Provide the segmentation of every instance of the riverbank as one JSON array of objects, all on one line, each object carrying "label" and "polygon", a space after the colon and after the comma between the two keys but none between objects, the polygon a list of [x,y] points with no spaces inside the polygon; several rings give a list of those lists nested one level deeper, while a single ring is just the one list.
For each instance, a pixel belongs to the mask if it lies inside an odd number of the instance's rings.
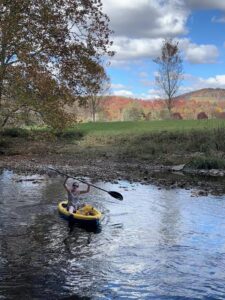
[{"label": "riverbank", "polygon": [[133,163],[118,161],[117,162],[105,157],[99,158],[89,158],[85,156],[77,158],[73,156],[53,154],[49,155],[42,155],[32,154],[30,155],[25,155],[1,156],[0,165],[0,169],[7,169],[12,170],[20,174],[24,174],[28,175],[35,174],[46,174],[51,177],[58,176],[53,172],[49,171],[48,166],[51,166],[73,176],[85,177],[89,177],[92,183],[96,181],[102,181],[116,183],[121,180],[126,180],[130,182],[139,182],[145,185],[148,184],[153,184],[157,185],[159,189],[164,188],[172,189],[177,188],[192,189],[196,189],[194,196],[212,194],[217,195],[221,195],[225,194],[225,181],[224,177],[213,177],[206,174],[200,176],[184,173],[180,171],[173,170],[173,167],[158,165],[137,163]]},{"label": "riverbank", "polygon": [[[160,187],[174,188],[178,187],[185,188],[197,188],[205,193],[224,194],[225,141],[225,124],[221,122],[219,127],[209,121],[201,123],[199,121],[188,123],[181,121],[168,121],[167,130],[161,130],[167,125],[153,122],[134,122],[130,124],[121,123],[120,128],[118,123],[114,124],[82,124],[75,128],[66,130],[62,132],[55,132],[45,129],[39,129],[25,130],[11,129],[2,133],[0,147],[0,168],[12,169],[18,172],[33,173],[48,173],[51,177],[56,175],[49,173],[47,167],[52,166],[72,175],[90,177],[93,182],[99,180],[114,182],[120,180],[136,181],[145,184],[154,183]],[[197,129],[193,129],[189,124],[195,124]]]},{"label": "riverbank", "polygon": [[75,157],[64,157],[56,155],[46,156],[47,155],[41,157],[37,155],[27,156],[17,155],[13,156],[1,158],[0,165],[1,170],[6,169],[15,171],[17,173],[25,175],[40,174],[44,175],[45,174],[51,177],[57,176],[56,172],[49,171],[48,166],[53,167],[71,175],[72,176],[89,177],[92,183],[100,181],[116,183],[121,180],[126,180],[130,182],[138,182],[145,185],[150,184],[156,185],[159,189],[164,188],[172,189],[177,188],[190,189],[194,189],[193,196],[204,196],[210,194],[217,195],[221,195],[225,194],[225,181],[224,177],[214,177],[205,175],[203,176],[189,174],[175,171],[171,171],[171,168],[167,166],[151,165],[144,165],[140,163],[113,162],[105,159],[96,159],[96,160],[85,158],[77,160]]}]

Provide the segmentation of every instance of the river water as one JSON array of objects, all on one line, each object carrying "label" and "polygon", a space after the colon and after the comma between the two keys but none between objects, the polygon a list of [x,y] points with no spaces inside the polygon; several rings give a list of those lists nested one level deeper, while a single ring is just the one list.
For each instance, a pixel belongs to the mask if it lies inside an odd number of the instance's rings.
[{"label": "river water", "polygon": [[31,177],[20,176],[5,170],[0,176],[0,299],[225,299],[225,197],[192,197],[191,191],[178,189],[166,190],[150,185],[132,184],[122,181],[115,184],[97,182],[100,187],[121,192],[125,200],[121,202],[98,190],[92,189],[86,200],[102,211],[104,216],[101,228],[96,232],[91,232],[84,229],[75,227],[71,230],[66,221],[60,218],[57,212],[57,203],[66,197],[62,184],[64,179],[58,177],[52,178],[36,176],[41,181],[20,181]]}]

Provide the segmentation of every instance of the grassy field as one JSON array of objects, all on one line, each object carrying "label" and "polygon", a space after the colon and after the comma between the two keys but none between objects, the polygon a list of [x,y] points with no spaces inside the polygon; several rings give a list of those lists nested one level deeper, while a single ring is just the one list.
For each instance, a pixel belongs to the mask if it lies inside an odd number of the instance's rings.
[{"label": "grassy field", "polygon": [[173,131],[186,132],[192,130],[201,130],[205,131],[221,128],[225,128],[225,120],[214,119],[212,120],[166,120],[152,121],[120,122],[105,122],[87,123],[77,124],[74,128],[69,130],[77,130],[81,131],[85,134],[94,135],[112,135],[131,134],[140,135],[138,134],[157,132],[164,131],[175,132]]},{"label": "grassy field", "polygon": [[65,129],[61,132],[58,132],[46,127],[36,127],[12,128],[6,129],[2,131],[3,135],[13,135],[23,136],[35,134],[42,134],[51,133],[58,136],[58,137],[62,136],[70,138],[76,138],[82,136],[120,136],[118,135],[128,136],[131,134],[136,136],[144,134],[147,134],[163,132],[176,132],[180,133],[182,132],[186,133],[192,131],[204,131],[202,132],[225,128],[225,120],[217,119],[213,119],[209,120],[169,120],[147,121],[135,121],[113,122],[99,122],[79,123],[70,128]]},{"label": "grassy field", "polygon": [[197,167],[205,164],[206,168],[217,168],[225,166],[225,120],[179,120],[126,122],[90,123],[77,124],[73,127],[60,132],[45,128],[31,128],[21,129],[11,128],[1,132],[0,145],[0,152],[5,153],[28,154],[54,153],[66,157],[67,155],[79,157],[87,156],[92,159],[104,157],[112,160],[132,162],[142,162],[158,164],[179,164],[192,162]]}]

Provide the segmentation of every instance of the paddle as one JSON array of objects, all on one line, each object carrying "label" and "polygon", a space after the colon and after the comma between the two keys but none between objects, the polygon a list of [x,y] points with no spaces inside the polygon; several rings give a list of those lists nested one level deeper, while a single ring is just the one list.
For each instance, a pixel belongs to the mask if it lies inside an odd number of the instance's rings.
[{"label": "paddle", "polygon": [[50,167],[47,168],[56,172],[61,175],[69,177],[86,184],[88,184],[93,187],[108,193],[111,196],[119,200],[123,200],[123,196],[119,193],[114,191],[108,191],[99,187],[96,186],[92,184],[90,184],[82,180],[75,177],[70,176],[55,169]]}]

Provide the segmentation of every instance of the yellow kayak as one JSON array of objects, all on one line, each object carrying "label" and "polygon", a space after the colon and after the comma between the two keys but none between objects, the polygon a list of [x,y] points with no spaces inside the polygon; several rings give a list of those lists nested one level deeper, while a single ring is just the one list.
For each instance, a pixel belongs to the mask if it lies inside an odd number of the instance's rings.
[{"label": "yellow kayak", "polygon": [[72,220],[74,220],[76,222],[89,225],[98,225],[101,218],[102,215],[100,211],[97,210],[97,209],[90,205],[86,205],[79,209],[75,212],[71,214],[67,209],[67,201],[63,201],[58,204],[58,210],[61,215],[66,219],[70,219],[72,215]]}]

